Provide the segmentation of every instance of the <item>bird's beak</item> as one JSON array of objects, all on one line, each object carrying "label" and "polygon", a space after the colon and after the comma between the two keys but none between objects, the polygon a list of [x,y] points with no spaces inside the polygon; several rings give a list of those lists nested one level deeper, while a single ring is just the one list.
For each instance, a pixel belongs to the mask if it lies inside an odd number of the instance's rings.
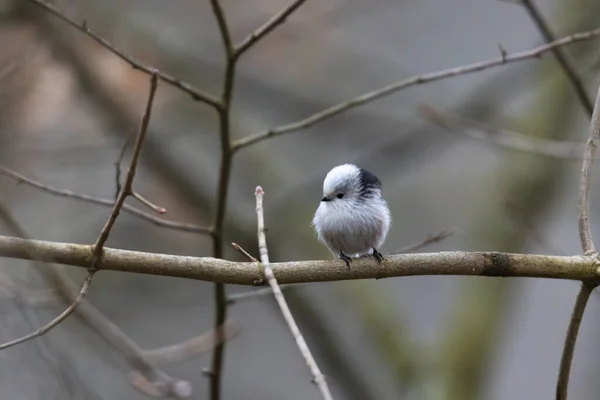
[{"label": "bird's beak", "polygon": [[321,202],[327,202],[331,200],[328,198],[328,197],[324,196],[321,200]]}]

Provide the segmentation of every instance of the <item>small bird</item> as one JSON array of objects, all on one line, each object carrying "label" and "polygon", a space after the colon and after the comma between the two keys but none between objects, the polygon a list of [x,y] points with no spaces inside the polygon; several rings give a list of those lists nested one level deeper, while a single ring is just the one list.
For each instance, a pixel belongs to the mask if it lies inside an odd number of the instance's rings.
[{"label": "small bird", "polygon": [[350,269],[351,256],[358,257],[366,255],[373,255],[379,263],[384,259],[378,250],[386,239],[391,223],[391,217],[387,202],[383,199],[381,191],[381,182],[374,174],[353,164],[343,164],[334,168],[326,175],[323,185],[323,196],[313,219],[312,224],[316,231],[319,240],[327,246],[334,256],[343,260]]}]

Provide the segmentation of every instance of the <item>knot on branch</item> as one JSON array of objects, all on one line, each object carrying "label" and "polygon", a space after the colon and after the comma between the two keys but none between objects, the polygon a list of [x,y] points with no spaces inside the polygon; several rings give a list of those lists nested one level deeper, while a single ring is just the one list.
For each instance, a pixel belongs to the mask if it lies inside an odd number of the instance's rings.
[{"label": "knot on branch", "polygon": [[498,252],[489,252],[484,254],[485,260],[484,265],[484,269],[482,275],[487,276],[492,276],[501,277],[508,276],[508,273],[511,268],[510,258],[507,254]]}]

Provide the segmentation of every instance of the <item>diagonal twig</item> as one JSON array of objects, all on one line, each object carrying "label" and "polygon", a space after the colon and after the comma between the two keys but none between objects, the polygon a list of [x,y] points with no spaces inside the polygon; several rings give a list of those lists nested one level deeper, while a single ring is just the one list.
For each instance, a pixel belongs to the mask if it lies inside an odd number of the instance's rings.
[{"label": "diagonal twig", "polygon": [[[592,115],[594,106],[592,101],[588,95],[583,84],[574,67],[569,60],[564,52],[559,48],[553,48],[552,52],[571,83],[579,99],[589,116]],[[515,4],[520,4],[524,6],[542,36],[546,42],[552,42],[556,40],[555,36],[551,30],[547,22],[536,5],[533,0],[518,0]]]},{"label": "diagonal twig", "polygon": [[147,102],[140,129],[135,143],[134,152],[124,186],[115,202],[113,209],[98,238],[92,248],[92,259],[89,265],[87,275],[81,288],[78,294],[70,306],[67,307],[62,313],[47,324],[36,331],[16,339],[0,345],[0,350],[16,345],[43,335],[58,325],[76,310],[86,295],[95,273],[102,258],[104,245],[108,238],[128,194],[131,190],[132,184],[135,174],[137,164],[149,122],[153,103],[157,85],[157,74],[152,74],[150,80],[150,91]]},{"label": "diagonal twig", "polygon": [[295,321],[288,306],[270,265],[267,245],[266,240],[264,220],[263,198],[264,192],[262,188],[258,186],[255,191],[256,201],[256,208],[258,227],[258,237],[260,258],[264,268],[264,274],[273,292],[274,297],[303,357],[310,371],[322,397],[325,400],[331,400],[333,399],[326,381],[310,351],[310,350]]},{"label": "diagonal twig", "polygon": [[211,95],[200,90],[194,87],[190,84],[165,73],[161,72],[156,68],[146,65],[125,53],[91,30],[89,28],[86,21],[80,24],[68,17],[59,9],[55,6],[43,0],[26,0],[35,5],[38,6],[85,34],[106,49],[127,63],[133,68],[144,72],[150,75],[155,75],[163,81],[181,90],[191,96],[194,100],[203,102],[217,109],[221,107],[220,102]]},{"label": "diagonal twig", "polygon": [[[589,189],[593,162],[597,144],[600,139],[600,86],[599,88],[589,130],[589,137],[586,144],[579,185],[579,202],[578,206],[580,239],[584,255],[592,257],[597,260],[598,255],[595,249],[589,219]],[[577,297],[569,325],[561,359],[556,391],[556,400],[566,400],[567,396],[570,372],[577,336],[585,308],[591,292],[598,284],[598,280],[584,281]]]},{"label": "diagonal twig", "polygon": [[574,43],[592,39],[600,35],[600,27],[593,30],[574,34],[526,51],[502,55],[501,57],[452,68],[442,70],[435,72],[417,75],[410,78],[398,81],[386,86],[363,94],[347,101],[335,105],[301,120],[243,137],[233,142],[233,150],[236,151],[269,138],[308,128],[316,123],[330,118],[349,110],[373,101],[390,95],[398,91],[414,86],[448,78],[484,70],[507,64],[541,57],[545,53],[551,51],[556,48]]},{"label": "diagonal twig", "polygon": [[[37,188],[54,195],[75,199],[86,202],[104,206],[113,207],[114,201],[110,199],[106,198],[95,197],[90,195],[77,193],[67,189],[58,188],[48,185],[25,176],[4,166],[0,166],[0,174],[14,179],[19,183],[24,183],[30,186]],[[158,217],[127,204],[123,204],[122,210],[148,221],[156,225],[171,229],[207,235],[211,234],[210,228],[200,226],[192,224],[177,222]]]},{"label": "diagonal twig", "polygon": [[273,30],[279,25],[285,22],[286,19],[299,7],[307,0],[293,0],[263,25],[243,39],[241,43],[235,47],[235,53],[236,57],[240,56],[256,43]]},{"label": "diagonal twig", "polygon": [[584,143],[560,141],[535,137],[486,124],[436,109],[428,105],[421,105],[419,108],[420,114],[429,121],[451,132],[461,134],[506,148],[543,156],[567,160],[574,160],[581,161]]}]

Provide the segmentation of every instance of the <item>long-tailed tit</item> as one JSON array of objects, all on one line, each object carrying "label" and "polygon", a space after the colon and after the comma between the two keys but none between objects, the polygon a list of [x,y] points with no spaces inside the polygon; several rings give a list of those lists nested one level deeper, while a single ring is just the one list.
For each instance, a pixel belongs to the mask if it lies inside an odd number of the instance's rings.
[{"label": "long-tailed tit", "polygon": [[384,257],[377,251],[384,242],[391,224],[391,217],[387,202],[383,199],[381,191],[381,183],[375,175],[352,164],[343,164],[332,169],[325,178],[323,185],[323,196],[312,223],[318,235],[318,239],[327,246],[333,255],[343,260],[349,268],[352,260],[351,255],[355,257],[366,255],[373,255],[379,263]]}]

